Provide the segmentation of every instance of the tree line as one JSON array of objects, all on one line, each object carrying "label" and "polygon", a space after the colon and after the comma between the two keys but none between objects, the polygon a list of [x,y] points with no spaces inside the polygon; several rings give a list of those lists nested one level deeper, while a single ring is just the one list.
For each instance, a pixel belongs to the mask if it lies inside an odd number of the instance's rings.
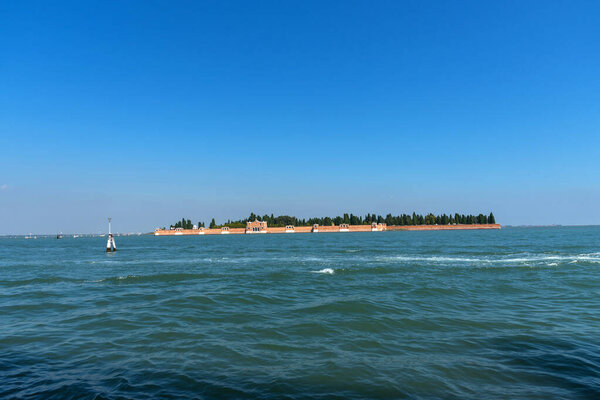
[{"label": "tree line", "polygon": [[[174,224],[170,225],[170,228],[178,228],[189,229],[193,229],[194,225],[191,221],[192,220],[188,219],[183,218],[179,221]],[[197,227],[204,227],[204,223],[199,221]]]},{"label": "tree line", "polygon": [[[413,213],[411,214],[403,214],[394,216],[390,213],[385,216],[373,214],[367,214],[364,216],[357,216],[351,213],[345,213],[341,216],[331,217],[316,217],[305,219],[300,219],[293,216],[282,215],[278,216],[271,215],[266,214],[261,216],[252,212],[247,219],[233,220],[227,220],[225,224],[217,225],[213,217],[208,227],[214,229],[226,226],[232,228],[245,228],[248,221],[266,221],[268,226],[273,227],[285,227],[286,225],[303,226],[311,226],[315,224],[326,226],[346,224],[353,225],[369,225],[373,223],[384,223],[388,225],[398,225],[402,226],[411,225],[442,225],[465,224],[495,224],[496,222],[493,213],[486,215],[482,214],[474,215],[466,215],[457,213],[436,215],[430,213],[425,215]],[[193,229],[193,225],[190,219],[182,219],[169,227],[173,228]],[[197,227],[205,227],[204,222],[199,221]]]}]

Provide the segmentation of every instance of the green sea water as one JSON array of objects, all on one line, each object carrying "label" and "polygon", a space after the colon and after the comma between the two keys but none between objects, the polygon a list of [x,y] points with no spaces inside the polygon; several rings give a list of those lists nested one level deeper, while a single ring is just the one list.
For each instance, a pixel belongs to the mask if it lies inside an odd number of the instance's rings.
[{"label": "green sea water", "polygon": [[557,227],[553,228],[510,228],[501,230],[168,237],[116,237],[119,252],[105,254],[105,238],[39,238],[35,240],[0,238],[0,398],[112,399],[225,398],[305,399],[353,398],[464,399],[600,399],[600,227]]}]

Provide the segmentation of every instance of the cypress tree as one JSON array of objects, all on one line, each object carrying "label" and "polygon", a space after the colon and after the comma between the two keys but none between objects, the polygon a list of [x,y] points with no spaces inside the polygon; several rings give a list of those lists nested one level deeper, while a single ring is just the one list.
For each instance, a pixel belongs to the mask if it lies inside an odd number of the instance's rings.
[{"label": "cypress tree", "polygon": [[344,213],[343,216],[343,223],[348,224],[350,223],[350,218],[348,213]]},{"label": "cypress tree", "polygon": [[394,219],[391,213],[390,213],[386,215],[385,222],[388,225],[392,225],[394,221],[393,221]]}]

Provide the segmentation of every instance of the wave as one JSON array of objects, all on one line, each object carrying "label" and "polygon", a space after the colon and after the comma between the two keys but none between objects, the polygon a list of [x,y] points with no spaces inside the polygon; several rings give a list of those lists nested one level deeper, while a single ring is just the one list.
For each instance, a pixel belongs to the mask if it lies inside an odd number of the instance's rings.
[{"label": "wave", "polygon": [[200,273],[172,273],[168,274],[142,275],[127,275],[117,276],[95,279],[79,279],[63,277],[59,276],[8,281],[0,281],[0,285],[7,287],[14,287],[34,285],[51,285],[64,283],[69,284],[82,284],[113,283],[117,284],[126,283],[170,282],[187,281],[197,279],[202,279],[214,277],[214,274]]},{"label": "wave", "polygon": [[8,287],[20,286],[37,285],[51,284],[68,283],[75,283],[77,284],[85,282],[83,279],[77,279],[58,276],[54,276],[50,277],[36,278],[20,280],[4,281],[0,281],[0,285],[1,284]]},{"label": "wave", "polygon": [[331,268],[326,268],[316,271],[310,271],[313,273],[330,274],[334,274],[335,272],[335,270]]},{"label": "wave", "polygon": [[573,264],[580,262],[600,263],[600,253],[586,253],[588,254],[566,255],[532,254],[520,256],[514,255],[495,257],[491,256],[487,257],[477,257],[429,256],[407,255],[409,256],[402,255],[377,257],[377,260],[384,261],[406,261],[442,263],[448,262],[451,263],[485,263],[489,264],[502,263],[531,263],[540,262],[538,263],[551,262],[546,265],[558,265],[559,262],[566,262]]},{"label": "wave", "polygon": [[199,258],[155,258],[139,259],[131,260],[109,259],[89,262],[87,263],[100,264],[129,265],[163,264],[190,264],[206,262],[207,263],[226,263],[232,261],[237,261],[236,259],[232,259],[228,257],[201,257]]},{"label": "wave", "polygon": [[168,274],[140,275],[131,275],[110,277],[102,279],[98,281],[89,281],[87,282],[116,283],[118,284],[123,283],[137,283],[166,282],[189,281],[193,280],[213,277],[215,275],[204,273],[199,273],[195,274],[191,273],[170,273]]}]

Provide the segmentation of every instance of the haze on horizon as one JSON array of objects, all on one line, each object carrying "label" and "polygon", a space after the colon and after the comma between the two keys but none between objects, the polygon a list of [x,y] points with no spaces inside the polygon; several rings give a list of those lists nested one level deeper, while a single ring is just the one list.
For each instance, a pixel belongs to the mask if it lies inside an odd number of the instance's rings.
[{"label": "haze on horizon", "polygon": [[600,224],[600,51],[600,3],[587,1],[563,2],[352,2],[113,2],[4,2],[0,6],[0,234],[106,231],[106,217],[111,215],[116,232],[149,231],[184,218],[206,221],[245,218],[250,212],[294,215],[300,217],[376,213],[493,213],[500,224]]}]

